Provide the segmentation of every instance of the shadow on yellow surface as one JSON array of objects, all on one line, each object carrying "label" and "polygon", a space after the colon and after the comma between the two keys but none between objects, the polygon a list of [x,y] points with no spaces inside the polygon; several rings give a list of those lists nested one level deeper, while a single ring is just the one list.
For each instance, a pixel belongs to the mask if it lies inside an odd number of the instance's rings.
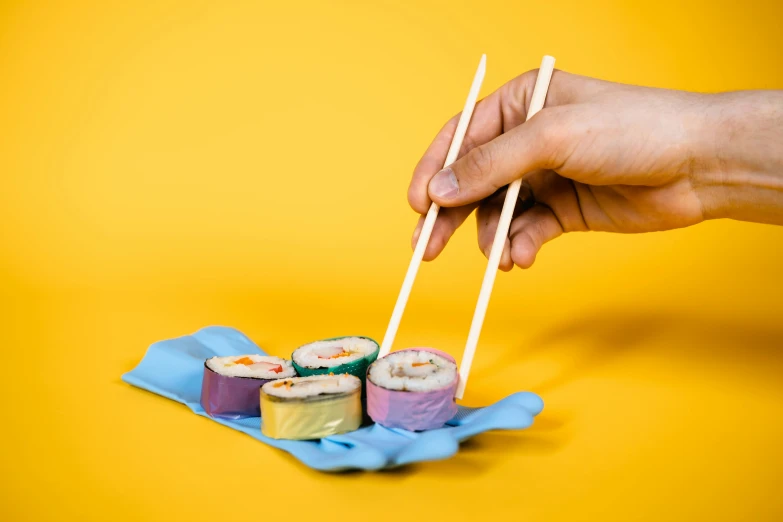
[{"label": "shadow on yellow surface", "polygon": [[[521,364],[538,356],[554,357],[567,362],[557,374],[546,380],[532,385],[535,391],[543,393],[553,390],[629,352],[636,352],[633,356],[653,359],[671,366],[698,372],[700,368],[706,367],[741,373],[750,367],[770,373],[769,378],[776,379],[783,364],[783,325],[753,324],[730,317],[704,317],[687,312],[657,311],[646,312],[608,309],[557,325],[535,337],[519,349]],[[503,361],[498,361],[496,366],[483,369],[488,374],[502,370]]]}]

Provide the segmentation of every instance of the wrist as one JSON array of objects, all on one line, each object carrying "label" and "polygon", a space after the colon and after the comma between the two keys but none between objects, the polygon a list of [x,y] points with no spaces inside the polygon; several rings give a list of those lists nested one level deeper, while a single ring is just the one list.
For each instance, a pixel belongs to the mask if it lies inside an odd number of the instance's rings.
[{"label": "wrist", "polygon": [[783,224],[783,91],[750,91],[712,95],[702,95],[702,113],[695,131],[694,155],[691,164],[691,181],[703,207],[704,219],[727,218],[748,221]]}]

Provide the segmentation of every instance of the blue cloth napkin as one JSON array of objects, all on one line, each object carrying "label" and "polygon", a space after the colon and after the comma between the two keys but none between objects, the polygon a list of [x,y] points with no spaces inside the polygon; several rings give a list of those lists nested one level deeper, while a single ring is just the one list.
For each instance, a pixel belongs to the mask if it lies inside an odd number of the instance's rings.
[{"label": "blue cloth napkin", "polygon": [[[484,408],[459,407],[459,413],[441,429],[419,432],[387,428],[374,424],[346,434],[327,437],[318,441],[293,441],[272,439],[261,435],[259,418],[237,420],[213,419],[214,421],[245,433],[266,444],[286,451],[311,468],[323,471],[337,471],[353,469],[374,470],[422,461],[444,459],[454,455],[458,450],[460,442],[485,431],[495,429],[522,429],[531,426],[534,416],[541,412],[544,403],[537,395],[527,392],[519,392]],[[197,414],[210,418],[199,404],[204,360],[215,355],[224,356],[258,353],[265,354],[251,340],[237,330],[223,327],[208,327],[192,335],[153,344],[137,367],[121,377],[125,382],[184,404]]]}]

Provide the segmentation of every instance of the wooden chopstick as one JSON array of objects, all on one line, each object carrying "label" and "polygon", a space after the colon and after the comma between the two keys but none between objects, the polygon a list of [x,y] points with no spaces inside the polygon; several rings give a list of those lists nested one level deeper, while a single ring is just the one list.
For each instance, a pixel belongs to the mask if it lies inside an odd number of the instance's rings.
[{"label": "wooden chopstick", "polygon": [[[378,358],[387,355],[390,351],[400,324],[403,313],[408,301],[413,284],[422,260],[440,208],[436,203],[432,203],[424,222],[396,303],[379,352]],[[444,164],[444,168],[455,161],[459,152],[478,98],[479,93],[486,71],[486,55],[482,55],[481,59],[473,80],[470,91],[456,129]]]},{"label": "wooden chopstick", "polygon": [[[460,379],[455,395],[456,399],[462,399],[465,390],[487,309],[501,257],[508,234],[515,206],[520,190],[522,179],[520,178],[509,185],[493,242],[487,266],[479,295],[460,367]],[[555,59],[550,56],[545,56],[542,61],[536,81],[526,119],[528,120],[543,108],[554,67]]]}]

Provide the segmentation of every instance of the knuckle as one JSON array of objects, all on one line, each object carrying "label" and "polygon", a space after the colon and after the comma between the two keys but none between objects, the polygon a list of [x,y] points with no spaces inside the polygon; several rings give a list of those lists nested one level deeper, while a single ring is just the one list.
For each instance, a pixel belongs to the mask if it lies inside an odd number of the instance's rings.
[{"label": "knuckle", "polygon": [[463,178],[467,180],[469,184],[479,184],[488,177],[489,173],[492,172],[493,159],[493,155],[490,148],[484,146],[480,146],[471,150],[464,158],[463,164],[464,168],[462,174]]},{"label": "knuckle", "polygon": [[541,167],[552,168],[557,163],[557,159],[562,151],[568,136],[568,113],[559,108],[543,109],[534,119],[538,121],[537,122],[535,133],[536,139],[542,148],[543,152],[542,159],[544,163]]},{"label": "knuckle", "polygon": [[559,111],[552,109],[554,110],[541,111],[539,114],[537,130],[540,138],[544,144],[551,146],[560,140],[562,133],[560,122],[561,118]]}]

